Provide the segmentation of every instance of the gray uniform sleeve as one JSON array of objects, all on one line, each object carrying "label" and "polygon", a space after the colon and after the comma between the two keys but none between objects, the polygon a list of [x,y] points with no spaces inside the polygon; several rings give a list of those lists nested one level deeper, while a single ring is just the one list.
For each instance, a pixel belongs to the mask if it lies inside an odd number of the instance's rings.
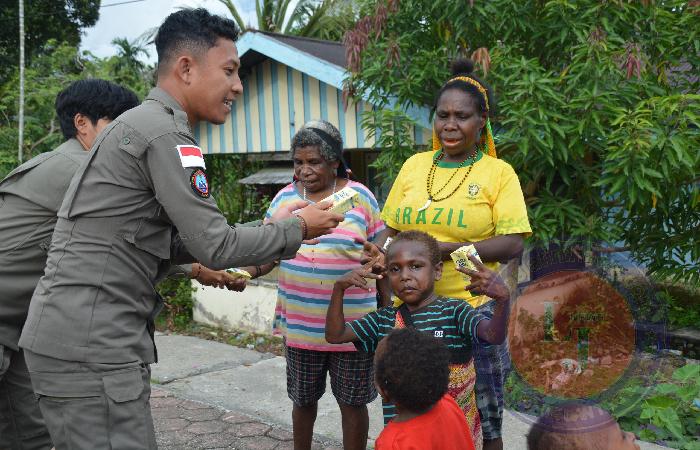
[{"label": "gray uniform sleeve", "polygon": [[189,277],[192,272],[192,264],[183,264],[181,265],[171,265],[166,277],[169,278],[184,279]]},{"label": "gray uniform sleeve", "polygon": [[280,258],[286,259],[294,257],[301,244],[302,236],[301,228],[297,219],[293,218],[272,224],[267,224],[255,227],[231,227],[226,221],[213,198],[203,195],[192,186],[191,178],[198,167],[184,167],[177,149],[177,145],[192,145],[186,137],[175,133],[164,135],[152,141],[146,159],[146,171],[150,177],[156,197],[179,232],[179,237],[191,256],[204,265],[216,270],[247,265],[268,263]]}]

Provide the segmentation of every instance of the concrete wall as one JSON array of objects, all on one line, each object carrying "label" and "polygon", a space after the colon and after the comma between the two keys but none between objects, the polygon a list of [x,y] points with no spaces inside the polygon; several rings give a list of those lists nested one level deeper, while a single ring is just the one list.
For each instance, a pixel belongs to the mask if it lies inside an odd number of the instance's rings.
[{"label": "concrete wall", "polygon": [[276,283],[263,280],[261,281],[250,281],[244,292],[237,292],[209,287],[205,287],[193,280],[193,286],[197,289],[195,293],[194,321],[227,329],[243,329],[260,333],[271,334],[274,311],[276,303],[277,287]]}]

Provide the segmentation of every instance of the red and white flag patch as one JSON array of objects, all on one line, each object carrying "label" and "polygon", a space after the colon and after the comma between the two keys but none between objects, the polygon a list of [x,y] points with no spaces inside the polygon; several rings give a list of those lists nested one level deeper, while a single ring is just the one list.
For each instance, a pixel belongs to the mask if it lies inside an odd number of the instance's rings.
[{"label": "red and white flag patch", "polygon": [[201,148],[197,146],[191,145],[177,145],[177,148],[181,162],[183,168],[188,168],[197,167],[206,168]]}]

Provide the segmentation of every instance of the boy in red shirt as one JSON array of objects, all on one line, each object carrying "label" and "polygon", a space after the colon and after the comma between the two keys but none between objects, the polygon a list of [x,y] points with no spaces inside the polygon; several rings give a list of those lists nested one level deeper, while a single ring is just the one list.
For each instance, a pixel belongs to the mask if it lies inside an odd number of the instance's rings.
[{"label": "boy in red shirt", "polygon": [[447,392],[449,376],[449,351],[442,342],[431,336],[411,328],[395,329],[378,343],[374,359],[375,380],[378,390],[385,401],[394,403],[397,413],[382,432],[376,442],[376,450],[474,450],[469,427],[462,411],[454,400]]}]

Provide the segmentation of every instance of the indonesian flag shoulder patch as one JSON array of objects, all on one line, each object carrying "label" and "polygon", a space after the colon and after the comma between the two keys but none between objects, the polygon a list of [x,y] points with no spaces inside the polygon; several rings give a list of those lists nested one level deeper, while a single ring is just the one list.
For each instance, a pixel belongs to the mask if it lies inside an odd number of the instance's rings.
[{"label": "indonesian flag shoulder patch", "polygon": [[197,167],[206,168],[201,148],[197,146],[193,145],[176,145],[177,149],[181,162],[183,168],[190,168]]}]

